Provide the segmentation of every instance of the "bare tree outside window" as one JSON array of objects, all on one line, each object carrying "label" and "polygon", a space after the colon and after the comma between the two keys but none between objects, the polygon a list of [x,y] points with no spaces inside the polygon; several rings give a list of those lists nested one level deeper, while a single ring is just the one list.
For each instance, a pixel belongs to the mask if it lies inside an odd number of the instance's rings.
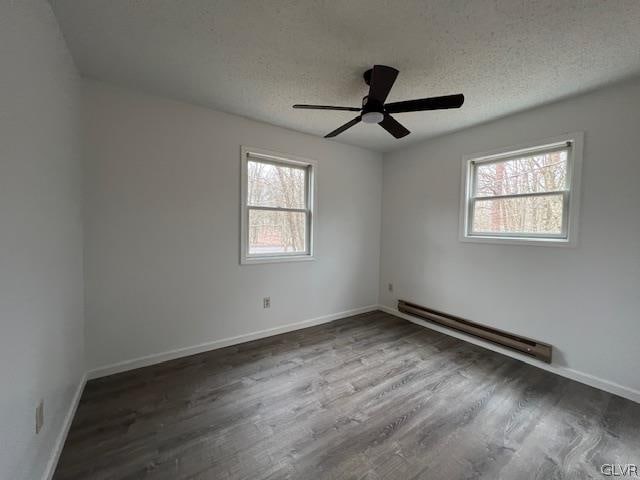
[{"label": "bare tree outside window", "polygon": [[307,241],[308,215],[307,196],[308,180],[308,167],[298,166],[255,159],[250,159],[247,164],[248,246],[249,255],[300,253],[305,253],[308,249]]},{"label": "bare tree outside window", "polygon": [[582,160],[583,132],[576,132],[533,144],[495,150],[489,153],[465,156],[463,160],[462,177],[462,194],[460,216],[460,241],[484,243],[505,243],[509,244],[575,246],[577,237],[577,221],[579,213],[579,197]]},{"label": "bare tree outside window", "polygon": [[477,164],[474,169],[474,200],[472,224],[472,232],[479,233],[555,234],[560,235],[563,231],[564,194],[567,190],[567,149],[560,150],[505,160]]}]

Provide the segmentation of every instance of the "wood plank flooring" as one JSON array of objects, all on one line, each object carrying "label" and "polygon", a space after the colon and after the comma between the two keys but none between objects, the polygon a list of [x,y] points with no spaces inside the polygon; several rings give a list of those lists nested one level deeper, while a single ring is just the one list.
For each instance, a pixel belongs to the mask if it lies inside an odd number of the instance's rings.
[{"label": "wood plank flooring", "polygon": [[314,327],[180,359],[88,382],[55,474],[55,479],[216,479],[370,479],[602,479],[601,464],[640,464],[640,405],[563,378],[515,360],[377,311]]}]

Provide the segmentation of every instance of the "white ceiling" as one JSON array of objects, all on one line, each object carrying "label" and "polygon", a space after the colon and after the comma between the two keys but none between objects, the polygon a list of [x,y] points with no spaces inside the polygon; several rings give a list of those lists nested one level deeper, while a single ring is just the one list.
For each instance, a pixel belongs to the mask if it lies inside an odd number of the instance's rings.
[{"label": "white ceiling", "polygon": [[293,103],[311,103],[359,106],[367,88],[360,75],[374,63],[390,65],[401,71],[388,102],[464,92],[467,103],[459,110],[399,114],[395,117],[413,132],[403,140],[396,140],[376,125],[360,124],[333,140],[385,151],[583,91],[640,73],[640,0],[181,0],[50,0],[82,75],[191,102],[321,136],[353,118],[353,112],[291,110]]}]

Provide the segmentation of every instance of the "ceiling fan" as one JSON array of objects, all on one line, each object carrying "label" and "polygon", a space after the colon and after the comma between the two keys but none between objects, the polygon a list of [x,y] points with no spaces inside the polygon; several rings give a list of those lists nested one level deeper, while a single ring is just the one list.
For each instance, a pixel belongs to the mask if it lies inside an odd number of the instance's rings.
[{"label": "ceiling fan", "polygon": [[363,98],[361,108],[351,107],[299,104],[293,105],[293,108],[302,109],[332,110],[362,112],[358,116],[325,136],[325,138],[334,137],[360,122],[372,124],[377,123],[397,139],[405,137],[411,132],[389,114],[421,111],[460,108],[464,102],[464,95],[458,94],[388,103],[384,103],[399,73],[397,69],[382,65],[374,65],[372,69],[367,70],[363,75],[365,82],[369,87],[369,94]]}]

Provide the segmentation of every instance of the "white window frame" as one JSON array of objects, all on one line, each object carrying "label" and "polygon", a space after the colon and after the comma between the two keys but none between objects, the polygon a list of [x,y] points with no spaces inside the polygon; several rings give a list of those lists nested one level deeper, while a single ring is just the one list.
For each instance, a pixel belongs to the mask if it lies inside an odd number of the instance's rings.
[{"label": "white window frame", "polygon": [[[241,178],[240,259],[241,265],[302,261],[309,261],[314,259],[314,251],[317,209],[317,188],[316,184],[317,172],[317,161],[292,155],[280,153],[253,147],[241,146]],[[306,169],[306,209],[297,209],[269,207],[252,207],[248,205],[248,163],[251,157],[261,161],[281,165],[297,167]],[[255,254],[249,254],[249,230],[248,226],[250,209],[263,209],[273,211],[283,211],[304,212],[307,218],[306,233],[306,251],[302,252]]]},{"label": "white window frame", "polygon": [[[460,215],[459,226],[459,240],[465,242],[490,243],[521,245],[552,246],[575,246],[577,242],[583,148],[584,132],[577,132],[533,142],[464,156],[462,162]],[[546,234],[523,234],[513,233],[497,234],[475,233],[471,232],[471,224],[473,216],[473,203],[479,197],[473,198],[475,175],[475,166],[482,163],[489,163],[554,149],[569,145],[567,160],[567,187],[563,194],[563,231],[560,235]],[[515,197],[524,195],[508,195],[496,198]],[[542,193],[535,196],[553,193]]]}]

